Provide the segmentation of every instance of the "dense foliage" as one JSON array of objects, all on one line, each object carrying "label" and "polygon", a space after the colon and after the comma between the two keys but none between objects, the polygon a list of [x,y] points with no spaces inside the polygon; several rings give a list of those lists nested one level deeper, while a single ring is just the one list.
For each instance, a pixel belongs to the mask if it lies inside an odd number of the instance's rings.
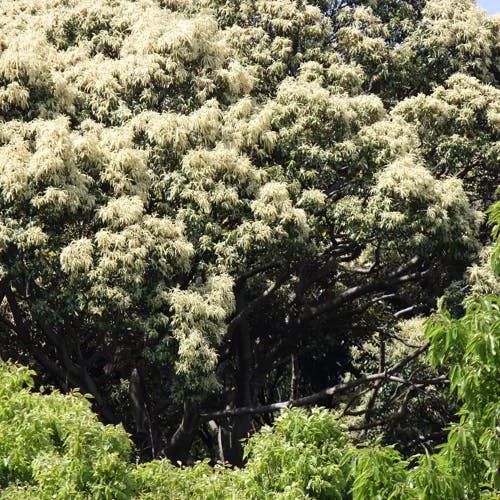
[{"label": "dense foliage", "polygon": [[[428,321],[427,335],[431,340],[430,357],[435,364],[447,364],[450,368],[451,390],[455,390],[462,404],[460,421],[449,429],[447,441],[436,454],[425,454],[404,460],[395,448],[377,443],[366,446],[357,445],[350,440],[338,417],[328,410],[315,408],[310,413],[302,409],[285,410],[272,427],[265,427],[245,445],[246,466],[242,469],[211,468],[206,461],[187,468],[178,468],[166,460],[155,460],[143,465],[132,465],[129,461],[131,446],[124,428],[101,424],[90,410],[89,402],[77,392],[69,395],[32,393],[31,371],[0,363],[0,457],[0,486],[3,498],[203,498],[207,499],[232,498],[336,498],[340,499],[393,498],[437,499],[444,498],[496,498],[500,491],[500,437],[497,432],[500,406],[500,302],[498,297],[469,298],[465,315],[456,321],[445,311]],[[500,202],[494,207],[493,218],[498,220],[500,208]],[[498,268],[498,256],[491,263]]]},{"label": "dense foliage", "polygon": [[[472,498],[493,493],[498,468],[499,244],[500,210],[495,201],[500,159],[500,17],[487,16],[470,0],[341,1],[263,0],[22,0],[0,2],[0,356],[35,368],[34,383],[29,371],[2,364],[0,423],[0,485],[7,498],[92,497],[240,497],[413,498]],[[329,410],[287,410],[273,423],[273,415],[284,408],[316,405]],[[493,245],[483,216],[489,206],[497,245]],[[205,459],[193,467],[179,468],[163,457],[186,464]],[[441,314],[426,321],[441,296]],[[31,392],[23,384],[35,383],[47,393]],[[136,467],[132,461],[162,458]],[[240,441],[253,435],[244,450]],[[227,463],[246,466],[227,470]],[[89,402],[74,389],[92,396]]]}]

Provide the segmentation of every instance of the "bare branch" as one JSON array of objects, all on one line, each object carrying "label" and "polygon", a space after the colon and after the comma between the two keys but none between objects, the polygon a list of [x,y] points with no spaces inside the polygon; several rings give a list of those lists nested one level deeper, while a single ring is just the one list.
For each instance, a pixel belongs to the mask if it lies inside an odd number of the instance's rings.
[{"label": "bare branch", "polygon": [[414,257],[409,263],[399,268],[382,279],[367,283],[354,286],[345,290],[332,299],[325,302],[319,305],[310,307],[302,316],[298,321],[302,323],[329,311],[347,302],[372,292],[382,291],[393,286],[398,285],[416,279],[423,277],[429,271],[423,271],[407,274],[406,272],[417,265],[420,261],[419,257]]},{"label": "bare branch", "polygon": [[323,400],[336,394],[369,382],[388,377],[387,373],[378,373],[359,379],[337,385],[307,396],[293,400],[289,400],[256,407],[242,407],[234,409],[224,410],[207,414],[202,414],[202,419],[207,420],[217,418],[226,417],[273,412],[285,408],[297,407],[313,405]]},{"label": "bare branch", "polygon": [[428,342],[423,345],[415,350],[411,354],[394,365],[386,372],[390,374],[395,373],[408,364],[414,359],[427,350],[430,346],[430,342]]},{"label": "bare branch", "polygon": [[416,309],[420,306],[417,305],[413,305],[411,306],[406,308],[398,311],[395,314],[394,312],[394,317],[397,318],[398,318],[403,315]]},{"label": "bare branch", "polygon": [[[400,383],[408,385],[404,392],[404,398],[398,410],[389,415],[387,415],[380,419],[369,421],[365,420],[363,424],[352,425],[347,428],[351,431],[362,431],[385,425],[389,422],[395,421],[402,418],[405,413],[408,401],[412,392],[416,389],[420,389],[429,385],[444,384],[448,384],[451,382],[444,377],[437,377],[439,378],[423,380],[414,383],[407,381],[401,379]],[[354,414],[354,412],[347,414]]]},{"label": "bare branch", "polygon": [[410,343],[403,338],[395,334],[391,333],[386,333],[387,336],[402,343],[406,346],[412,348],[417,348],[422,347],[419,345]]},{"label": "bare branch", "polygon": [[380,380],[386,380],[408,385],[413,383],[392,375],[400,370],[426,350],[430,345],[427,343],[400,361],[384,372],[368,375],[362,378],[356,379],[345,383],[341,383],[318,392],[301,398],[274,403],[268,405],[256,406],[249,406],[218,411],[201,415],[202,422],[212,419],[274,412],[286,408],[306,406],[311,406],[327,398],[365,384]]}]

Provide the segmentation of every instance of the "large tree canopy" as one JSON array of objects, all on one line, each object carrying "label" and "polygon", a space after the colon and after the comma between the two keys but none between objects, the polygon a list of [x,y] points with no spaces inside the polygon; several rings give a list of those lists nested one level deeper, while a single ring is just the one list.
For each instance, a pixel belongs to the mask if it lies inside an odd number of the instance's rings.
[{"label": "large tree canopy", "polygon": [[[430,358],[435,366],[447,364],[452,389],[461,401],[460,422],[451,426],[446,441],[438,453],[416,455],[405,461],[394,447],[372,443],[368,446],[359,446],[346,434],[345,427],[331,411],[316,408],[309,412],[299,409],[285,410],[275,421],[273,427],[266,426],[248,441],[244,452],[248,460],[243,469],[213,468],[204,460],[191,467],[176,468],[169,460],[154,460],[146,464],[132,464],[130,442],[122,428],[102,425],[90,410],[88,401],[77,392],[64,396],[59,393],[43,394],[32,391],[32,371],[0,362],[0,489],[3,498],[117,499],[196,498],[211,499],[312,498],[353,499],[382,498],[432,500],[443,499],[498,498],[500,444],[498,426],[500,359],[500,312],[498,296],[468,297],[466,314],[461,318],[453,320],[447,311],[442,311],[427,322],[427,336],[431,344]],[[500,239],[500,202],[491,209],[497,241],[491,264],[498,276]]]},{"label": "large tree canopy", "polygon": [[[317,403],[338,406],[325,388],[346,382],[344,411],[363,405],[362,425],[371,428],[391,405],[413,398],[415,391],[399,391],[390,399],[398,375],[425,350],[416,314],[427,314],[447,287],[464,288],[463,272],[477,257],[487,238],[480,213],[494,200],[500,152],[500,21],[477,10],[472,0],[365,2],[130,0],[23,0],[0,3],[0,341],[2,356],[34,364],[41,382],[66,390],[77,387],[93,396],[94,408],[107,423],[123,422],[143,456],[166,455],[173,459],[211,455],[237,464],[242,460],[239,440],[261,425],[276,405]],[[439,414],[439,419],[418,415],[402,446],[425,432],[439,431],[452,411],[435,391],[441,376],[425,364],[416,369],[427,403],[409,405],[418,413]],[[376,379],[370,393],[352,392],[369,372],[389,373],[395,380]],[[403,337],[403,351],[392,345]]]}]

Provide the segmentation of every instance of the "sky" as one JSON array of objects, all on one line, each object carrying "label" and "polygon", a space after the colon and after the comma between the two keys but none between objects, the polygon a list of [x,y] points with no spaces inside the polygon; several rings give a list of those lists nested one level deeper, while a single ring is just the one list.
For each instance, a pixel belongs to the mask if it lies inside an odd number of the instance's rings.
[{"label": "sky", "polygon": [[500,13],[500,0],[477,0],[477,5],[482,8],[484,9],[490,14]]}]

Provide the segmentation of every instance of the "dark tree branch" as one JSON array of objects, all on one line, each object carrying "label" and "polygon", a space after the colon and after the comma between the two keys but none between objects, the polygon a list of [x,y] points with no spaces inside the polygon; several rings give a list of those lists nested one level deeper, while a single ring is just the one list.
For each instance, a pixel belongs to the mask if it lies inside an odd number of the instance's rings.
[{"label": "dark tree branch", "polygon": [[[367,404],[365,414],[365,423],[369,423],[373,410],[375,405],[376,399],[382,386],[384,382],[384,379],[380,379],[375,382],[372,392]],[[385,360],[386,356],[385,341],[385,335],[381,332],[379,332],[379,372],[385,372]]]},{"label": "dark tree branch", "polygon": [[74,377],[62,368],[55,362],[48,357],[43,351],[35,346],[34,342],[29,333],[29,330],[26,325],[21,311],[11,290],[5,289],[5,295],[14,320],[14,324],[4,317],[0,317],[0,321],[12,331],[15,333],[21,342],[31,354],[37,362],[47,370],[47,372],[52,374],[65,383],[69,380],[76,386]]},{"label": "dark tree branch", "polygon": [[408,274],[404,274],[418,264],[420,260],[417,256],[406,265],[399,268],[385,277],[366,284],[354,286],[345,290],[332,299],[325,302],[319,305],[310,307],[300,318],[298,322],[303,323],[329,311],[347,302],[372,292],[383,291],[392,286],[396,286],[409,281],[420,278],[426,275],[428,271],[422,271]]},{"label": "dark tree branch", "polygon": [[342,417],[347,415],[354,416],[358,416],[364,414],[365,410],[363,409],[364,410],[349,411],[349,410],[355,402],[358,399],[367,393],[371,391],[371,390],[370,386],[369,388],[365,389],[364,390],[354,394],[350,399],[343,410],[341,414]]},{"label": "dark tree branch", "polygon": [[384,379],[400,383],[405,383],[404,379],[390,375],[387,373],[376,373],[365,377],[336,385],[307,396],[293,400],[284,401],[256,407],[243,407],[204,414],[200,415],[203,421],[225,417],[265,413],[274,412],[286,408],[309,406],[314,405],[325,399],[354,388],[361,385]]},{"label": "dark tree branch", "polygon": [[[46,355],[41,348],[37,348],[29,334],[29,330],[25,323],[22,312],[12,291],[6,289],[6,297],[16,325],[10,325],[11,329],[16,332],[20,339],[29,351],[40,364],[63,381],[70,380],[73,386],[82,388],[94,397],[101,414],[109,422],[115,422],[116,418],[98,388],[96,383],[85,368],[72,361],[64,338],[56,334],[51,328],[41,317],[37,317],[30,311],[38,326],[46,337],[60,353],[60,358],[64,366],[64,369]],[[2,319],[5,325],[7,320]]]},{"label": "dark tree branch", "polygon": [[[197,407],[191,401],[187,400],[184,403],[184,411],[182,420],[175,432],[171,438],[167,450],[167,455],[170,460],[174,462],[180,461],[182,462],[187,459],[194,435],[199,423],[199,415]],[[211,419],[206,419],[203,421],[210,420]]]},{"label": "dark tree branch", "polygon": [[[382,279],[369,283],[352,287],[342,292],[332,299],[314,307],[304,307],[305,311],[300,315],[291,321],[294,331],[299,331],[302,325],[309,320],[338,307],[351,300],[376,292],[383,294],[365,300],[365,303],[355,309],[350,309],[344,313],[337,314],[337,318],[352,317],[363,312],[374,303],[395,297],[396,293],[384,293],[387,289],[396,286],[413,279],[418,279],[424,277],[430,270],[421,271],[407,275],[403,274],[420,262],[420,258],[415,257],[406,264],[400,267]],[[270,350],[267,357],[274,360],[277,360],[277,353],[285,347],[293,337],[284,338],[285,346],[281,343]],[[288,356],[289,352],[285,349],[284,355]],[[288,305],[290,307],[290,301]]]},{"label": "dark tree branch", "polygon": [[236,284],[239,285],[248,279],[256,275],[274,268],[278,267],[278,262],[269,262],[253,268],[239,275],[236,279]]},{"label": "dark tree branch", "polygon": [[403,338],[395,334],[391,333],[386,333],[387,336],[402,343],[406,346],[414,349],[417,348],[421,347],[422,346],[410,343]]},{"label": "dark tree branch", "polygon": [[425,351],[431,345],[427,343],[394,365],[384,372],[370,375],[344,383],[338,384],[313,394],[293,400],[289,400],[256,407],[250,406],[218,411],[209,413],[201,414],[202,421],[226,417],[274,412],[286,408],[306,406],[311,406],[327,398],[365,384],[380,380],[384,380],[396,382],[403,384],[411,385],[413,383],[392,375],[399,371]]},{"label": "dark tree branch", "polygon": [[395,373],[408,364],[429,348],[431,342],[428,342],[418,348],[409,355],[391,367],[388,371],[388,373]]},{"label": "dark tree branch", "polygon": [[273,294],[288,280],[290,276],[288,272],[284,272],[265,290],[257,297],[251,301],[239,312],[232,318],[228,325],[228,332],[232,332],[235,328],[242,320],[247,318],[250,313],[260,304]]},{"label": "dark tree branch", "polygon": [[401,419],[404,414],[405,414],[408,401],[412,392],[416,389],[421,389],[426,386],[440,384],[449,384],[449,380],[443,377],[439,377],[434,379],[422,380],[414,383],[412,382],[400,379],[399,382],[408,386],[405,390],[404,394],[404,398],[398,410],[377,420],[366,421],[362,424],[352,425],[347,428],[351,431],[362,431],[386,425],[391,422]]}]

